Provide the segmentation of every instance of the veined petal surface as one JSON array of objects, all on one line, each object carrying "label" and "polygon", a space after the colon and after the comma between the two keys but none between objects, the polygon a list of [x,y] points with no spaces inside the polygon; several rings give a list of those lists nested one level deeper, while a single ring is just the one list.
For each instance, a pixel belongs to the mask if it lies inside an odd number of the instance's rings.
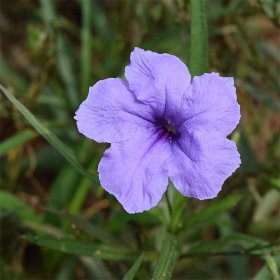
[{"label": "veined petal surface", "polygon": [[200,199],[208,199],[216,197],[220,190],[224,182],[240,165],[240,156],[234,142],[225,138],[221,138],[219,134],[206,134],[196,131],[190,133],[188,132],[175,143],[172,146],[172,157],[169,163],[169,177],[173,181],[175,188],[184,195],[190,197],[194,197]]},{"label": "veined petal surface", "polygon": [[119,79],[106,79],[95,84],[90,90],[88,97],[81,105],[76,114],[78,130],[86,136],[98,142],[106,142],[111,143],[111,147],[105,152],[98,167],[99,176],[102,187],[117,198],[127,212],[132,213],[142,212],[155,206],[160,200],[167,187],[169,177],[173,181],[174,185],[183,195],[200,199],[209,199],[217,196],[224,182],[240,165],[240,157],[235,143],[225,138],[231,133],[238,123],[240,118],[240,108],[238,103],[233,79],[220,77],[218,73],[203,74],[192,79],[186,66],[180,59],[173,55],[167,54],[160,54],[135,48],[130,57],[131,63],[126,67],[125,72],[126,81]]},{"label": "veined petal surface", "polygon": [[168,185],[168,176],[166,164],[171,154],[169,143],[163,138],[161,138],[155,130],[147,129],[139,129],[133,139],[123,142],[112,144],[111,148],[105,151],[104,155],[98,167],[99,176],[101,184],[107,191],[115,196],[127,212],[132,213],[142,212],[155,206],[160,200]]},{"label": "veined petal surface", "polygon": [[141,104],[134,96],[127,86],[127,82],[117,78],[111,78],[97,82],[94,86],[90,87],[88,97],[80,106],[75,115],[79,132],[91,139],[95,140],[97,142],[107,142],[112,143],[126,140],[132,137],[139,127],[151,125],[150,120],[150,115],[147,107],[145,104]]},{"label": "veined petal surface", "polygon": [[233,78],[221,77],[216,72],[194,77],[192,84],[188,91],[186,91],[182,107],[185,111],[181,113],[181,124],[185,130],[201,130],[206,131],[209,133],[219,133],[224,136],[229,135],[237,125],[240,119],[240,107],[237,101],[236,91]]},{"label": "veined petal surface", "polygon": [[149,104],[159,113],[163,113],[175,110],[178,105],[182,100],[182,97],[184,93],[190,85],[191,77],[188,69],[184,63],[176,56],[168,54],[160,54],[149,51],[145,51],[139,48],[135,48],[130,57],[131,63],[125,68],[125,76],[128,82],[130,90],[133,91],[137,99]]}]

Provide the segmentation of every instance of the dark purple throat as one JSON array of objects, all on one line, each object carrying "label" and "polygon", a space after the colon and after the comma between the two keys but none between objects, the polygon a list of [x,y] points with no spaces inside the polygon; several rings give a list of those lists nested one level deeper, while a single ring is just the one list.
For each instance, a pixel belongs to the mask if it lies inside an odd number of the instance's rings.
[{"label": "dark purple throat", "polygon": [[171,121],[164,118],[157,118],[154,123],[155,123],[155,126],[160,137],[165,137],[171,142],[175,141],[176,140],[180,137],[180,135],[177,129],[175,124]]}]

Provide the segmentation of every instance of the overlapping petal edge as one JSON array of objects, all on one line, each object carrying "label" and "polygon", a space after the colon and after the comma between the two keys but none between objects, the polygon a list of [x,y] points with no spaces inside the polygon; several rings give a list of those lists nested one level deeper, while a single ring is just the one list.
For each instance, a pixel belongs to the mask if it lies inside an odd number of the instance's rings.
[{"label": "overlapping petal edge", "polygon": [[115,78],[100,81],[90,88],[88,97],[80,106],[75,115],[79,132],[96,141],[111,143],[111,147],[106,150],[98,167],[99,176],[102,187],[115,196],[127,212],[134,213],[148,210],[158,204],[167,187],[169,178],[183,195],[200,199],[208,199],[217,196],[224,182],[240,166],[240,157],[234,142],[226,138],[231,133],[238,123],[240,118],[240,110],[237,100],[233,78],[224,78],[215,73],[205,74],[192,79],[186,66],[178,57],[168,54],[161,54],[136,48],[131,54],[131,63],[125,69],[126,80]]}]

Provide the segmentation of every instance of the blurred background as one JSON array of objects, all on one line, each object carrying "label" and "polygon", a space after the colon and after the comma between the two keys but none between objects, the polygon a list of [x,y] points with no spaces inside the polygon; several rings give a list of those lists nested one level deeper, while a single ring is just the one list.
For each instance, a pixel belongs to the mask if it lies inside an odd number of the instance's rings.
[{"label": "blurred background", "polygon": [[[129,63],[129,55],[135,46],[154,51],[172,53],[189,65],[191,8],[189,0],[17,0],[13,1],[1,0],[0,13],[1,48],[0,59],[1,66],[0,83],[35,116],[35,121],[31,119],[32,126],[15,106],[16,101],[8,100],[1,91],[0,99],[1,131],[0,153],[1,175],[0,208],[1,240],[0,263],[1,279],[121,279],[142,251],[148,251],[136,275],[136,279],[150,279],[161,247],[161,240],[166,223],[166,206],[164,202],[149,212],[133,215],[126,214],[114,198],[102,190],[96,176],[96,167],[107,145],[96,144],[78,133],[73,116],[80,103],[87,95],[88,87],[101,79],[112,77],[123,77],[124,66]],[[279,248],[280,224],[280,76],[280,5],[278,0],[207,0],[207,13],[209,44],[209,71],[219,72],[223,76],[234,76],[242,115],[240,124],[230,137],[237,142],[243,163],[234,175],[227,180],[218,198],[208,201],[202,201],[181,197],[171,188],[171,196],[180,209],[180,219],[173,219],[181,252],[171,279],[278,279],[280,266]],[[45,140],[33,127],[36,122],[42,130]],[[59,147],[59,141],[54,134],[67,146]],[[94,174],[89,176],[82,167]]]}]

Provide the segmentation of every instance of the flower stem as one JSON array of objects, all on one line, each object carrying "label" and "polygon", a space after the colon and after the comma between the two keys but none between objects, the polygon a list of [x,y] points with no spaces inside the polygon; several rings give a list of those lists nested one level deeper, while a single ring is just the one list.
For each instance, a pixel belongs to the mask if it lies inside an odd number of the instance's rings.
[{"label": "flower stem", "polygon": [[167,205],[170,218],[171,220],[172,216],[172,208],[171,203],[168,192],[166,190],[165,195]]}]

